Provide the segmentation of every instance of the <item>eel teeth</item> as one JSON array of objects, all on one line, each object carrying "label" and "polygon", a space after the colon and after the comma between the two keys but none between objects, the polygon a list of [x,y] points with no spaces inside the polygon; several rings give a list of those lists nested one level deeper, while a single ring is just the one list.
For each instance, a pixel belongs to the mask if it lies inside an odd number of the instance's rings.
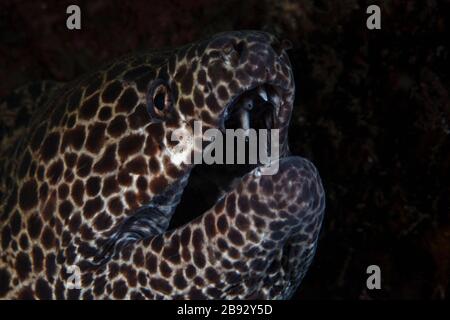
[{"label": "eel teeth", "polygon": [[247,130],[250,129],[250,123],[249,112],[244,109],[241,109],[240,116],[240,120],[242,127],[245,131],[249,131]]},{"label": "eel teeth", "polygon": [[274,106],[278,107],[280,105],[280,101],[281,101],[280,97],[275,93],[275,94],[270,95],[270,101]]},{"label": "eel teeth", "polygon": [[269,95],[268,93],[270,103],[274,106],[274,116],[276,117],[277,113],[278,114],[281,104],[281,99],[277,92],[274,90],[270,90]]},{"label": "eel teeth", "polygon": [[266,92],[263,87],[259,87],[257,91],[258,95],[265,101],[267,102],[268,101],[268,97]]}]

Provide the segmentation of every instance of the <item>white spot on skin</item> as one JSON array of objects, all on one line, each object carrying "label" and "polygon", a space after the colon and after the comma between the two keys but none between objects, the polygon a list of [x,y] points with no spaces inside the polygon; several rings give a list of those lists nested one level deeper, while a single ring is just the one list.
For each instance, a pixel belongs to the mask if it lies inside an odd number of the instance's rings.
[{"label": "white spot on skin", "polygon": [[174,164],[178,166],[184,163],[190,163],[189,159],[192,152],[194,148],[194,140],[193,136],[189,130],[185,128],[179,128],[173,131],[171,137],[171,141],[176,141],[179,143],[173,147],[168,147],[164,150],[168,153],[171,160]]}]

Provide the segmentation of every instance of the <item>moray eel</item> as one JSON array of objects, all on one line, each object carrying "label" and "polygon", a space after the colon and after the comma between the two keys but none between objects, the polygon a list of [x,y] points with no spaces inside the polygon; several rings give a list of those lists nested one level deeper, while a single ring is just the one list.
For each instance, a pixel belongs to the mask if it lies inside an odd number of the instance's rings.
[{"label": "moray eel", "polygon": [[[295,292],[314,256],[324,210],[324,192],[317,169],[306,159],[290,155],[287,142],[288,128],[294,97],[294,81],[285,43],[268,34],[256,31],[238,31],[218,34],[208,39],[175,49],[148,52],[125,57],[70,83],[43,82],[18,89],[1,103],[1,136],[0,269],[0,299],[287,299]],[[273,175],[261,175],[262,166],[251,167],[247,172],[227,171],[227,166],[211,166],[205,175],[195,171],[200,167],[174,160],[174,144],[170,138],[175,129],[192,130],[193,121],[202,121],[204,130],[244,126],[280,130],[279,171]],[[206,186],[212,182],[216,186],[196,193],[189,185]],[[174,214],[188,220],[177,226],[170,225]],[[236,115],[246,113],[246,122]],[[250,108],[244,109],[245,101],[250,101]]]}]

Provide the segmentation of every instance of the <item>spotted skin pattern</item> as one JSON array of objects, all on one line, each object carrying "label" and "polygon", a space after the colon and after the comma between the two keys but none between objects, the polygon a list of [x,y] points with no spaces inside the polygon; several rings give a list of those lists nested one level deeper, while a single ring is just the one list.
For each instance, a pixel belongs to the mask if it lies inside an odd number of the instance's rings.
[{"label": "spotted skin pattern", "polygon": [[[294,96],[294,86],[290,64],[282,43],[270,34],[254,31],[235,31],[216,35],[206,40],[172,50],[150,52],[123,58],[100,70],[68,84],[46,82],[19,89],[0,105],[0,112],[9,116],[1,120],[0,180],[0,299],[29,299],[282,299],[289,298],[297,288],[313,257],[324,212],[324,193],[318,172],[310,162],[302,158],[289,156],[287,132]],[[171,134],[177,128],[192,130],[193,121],[201,120],[205,129],[220,127],[227,105],[246,91],[262,84],[270,84],[279,89],[281,101],[277,114],[277,126],[280,130],[281,156],[278,174],[262,175],[259,167],[245,175],[208,210],[186,225],[167,231],[172,216],[187,183],[193,165],[173,161]],[[154,88],[155,81],[164,81],[171,92],[171,107],[158,113],[149,111],[150,88]],[[77,265],[81,271],[81,289],[69,289],[66,285],[70,276],[68,266]]]}]

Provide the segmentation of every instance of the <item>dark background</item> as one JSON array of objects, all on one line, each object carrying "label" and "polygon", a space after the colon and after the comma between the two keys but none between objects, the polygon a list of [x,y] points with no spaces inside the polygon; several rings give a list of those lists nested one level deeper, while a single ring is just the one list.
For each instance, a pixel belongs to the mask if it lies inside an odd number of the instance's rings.
[{"label": "dark background", "polygon": [[[297,93],[290,134],[292,153],[311,159],[319,169],[327,195],[327,211],[316,258],[295,299],[449,299],[450,257],[450,138],[448,16],[450,9],[450,1],[359,1],[353,0],[331,1],[245,0],[116,1],[0,1],[0,97],[28,81],[47,79],[67,81],[121,55],[142,49],[181,45],[221,31],[241,29],[261,29],[270,31],[293,42],[293,49],[289,52],[295,73]],[[79,4],[82,12],[82,31],[69,31],[66,27],[66,7],[71,4]],[[372,264],[380,265],[382,277],[382,290],[366,290],[366,267]],[[366,29],[366,9],[371,3],[381,6],[382,30]]]}]

